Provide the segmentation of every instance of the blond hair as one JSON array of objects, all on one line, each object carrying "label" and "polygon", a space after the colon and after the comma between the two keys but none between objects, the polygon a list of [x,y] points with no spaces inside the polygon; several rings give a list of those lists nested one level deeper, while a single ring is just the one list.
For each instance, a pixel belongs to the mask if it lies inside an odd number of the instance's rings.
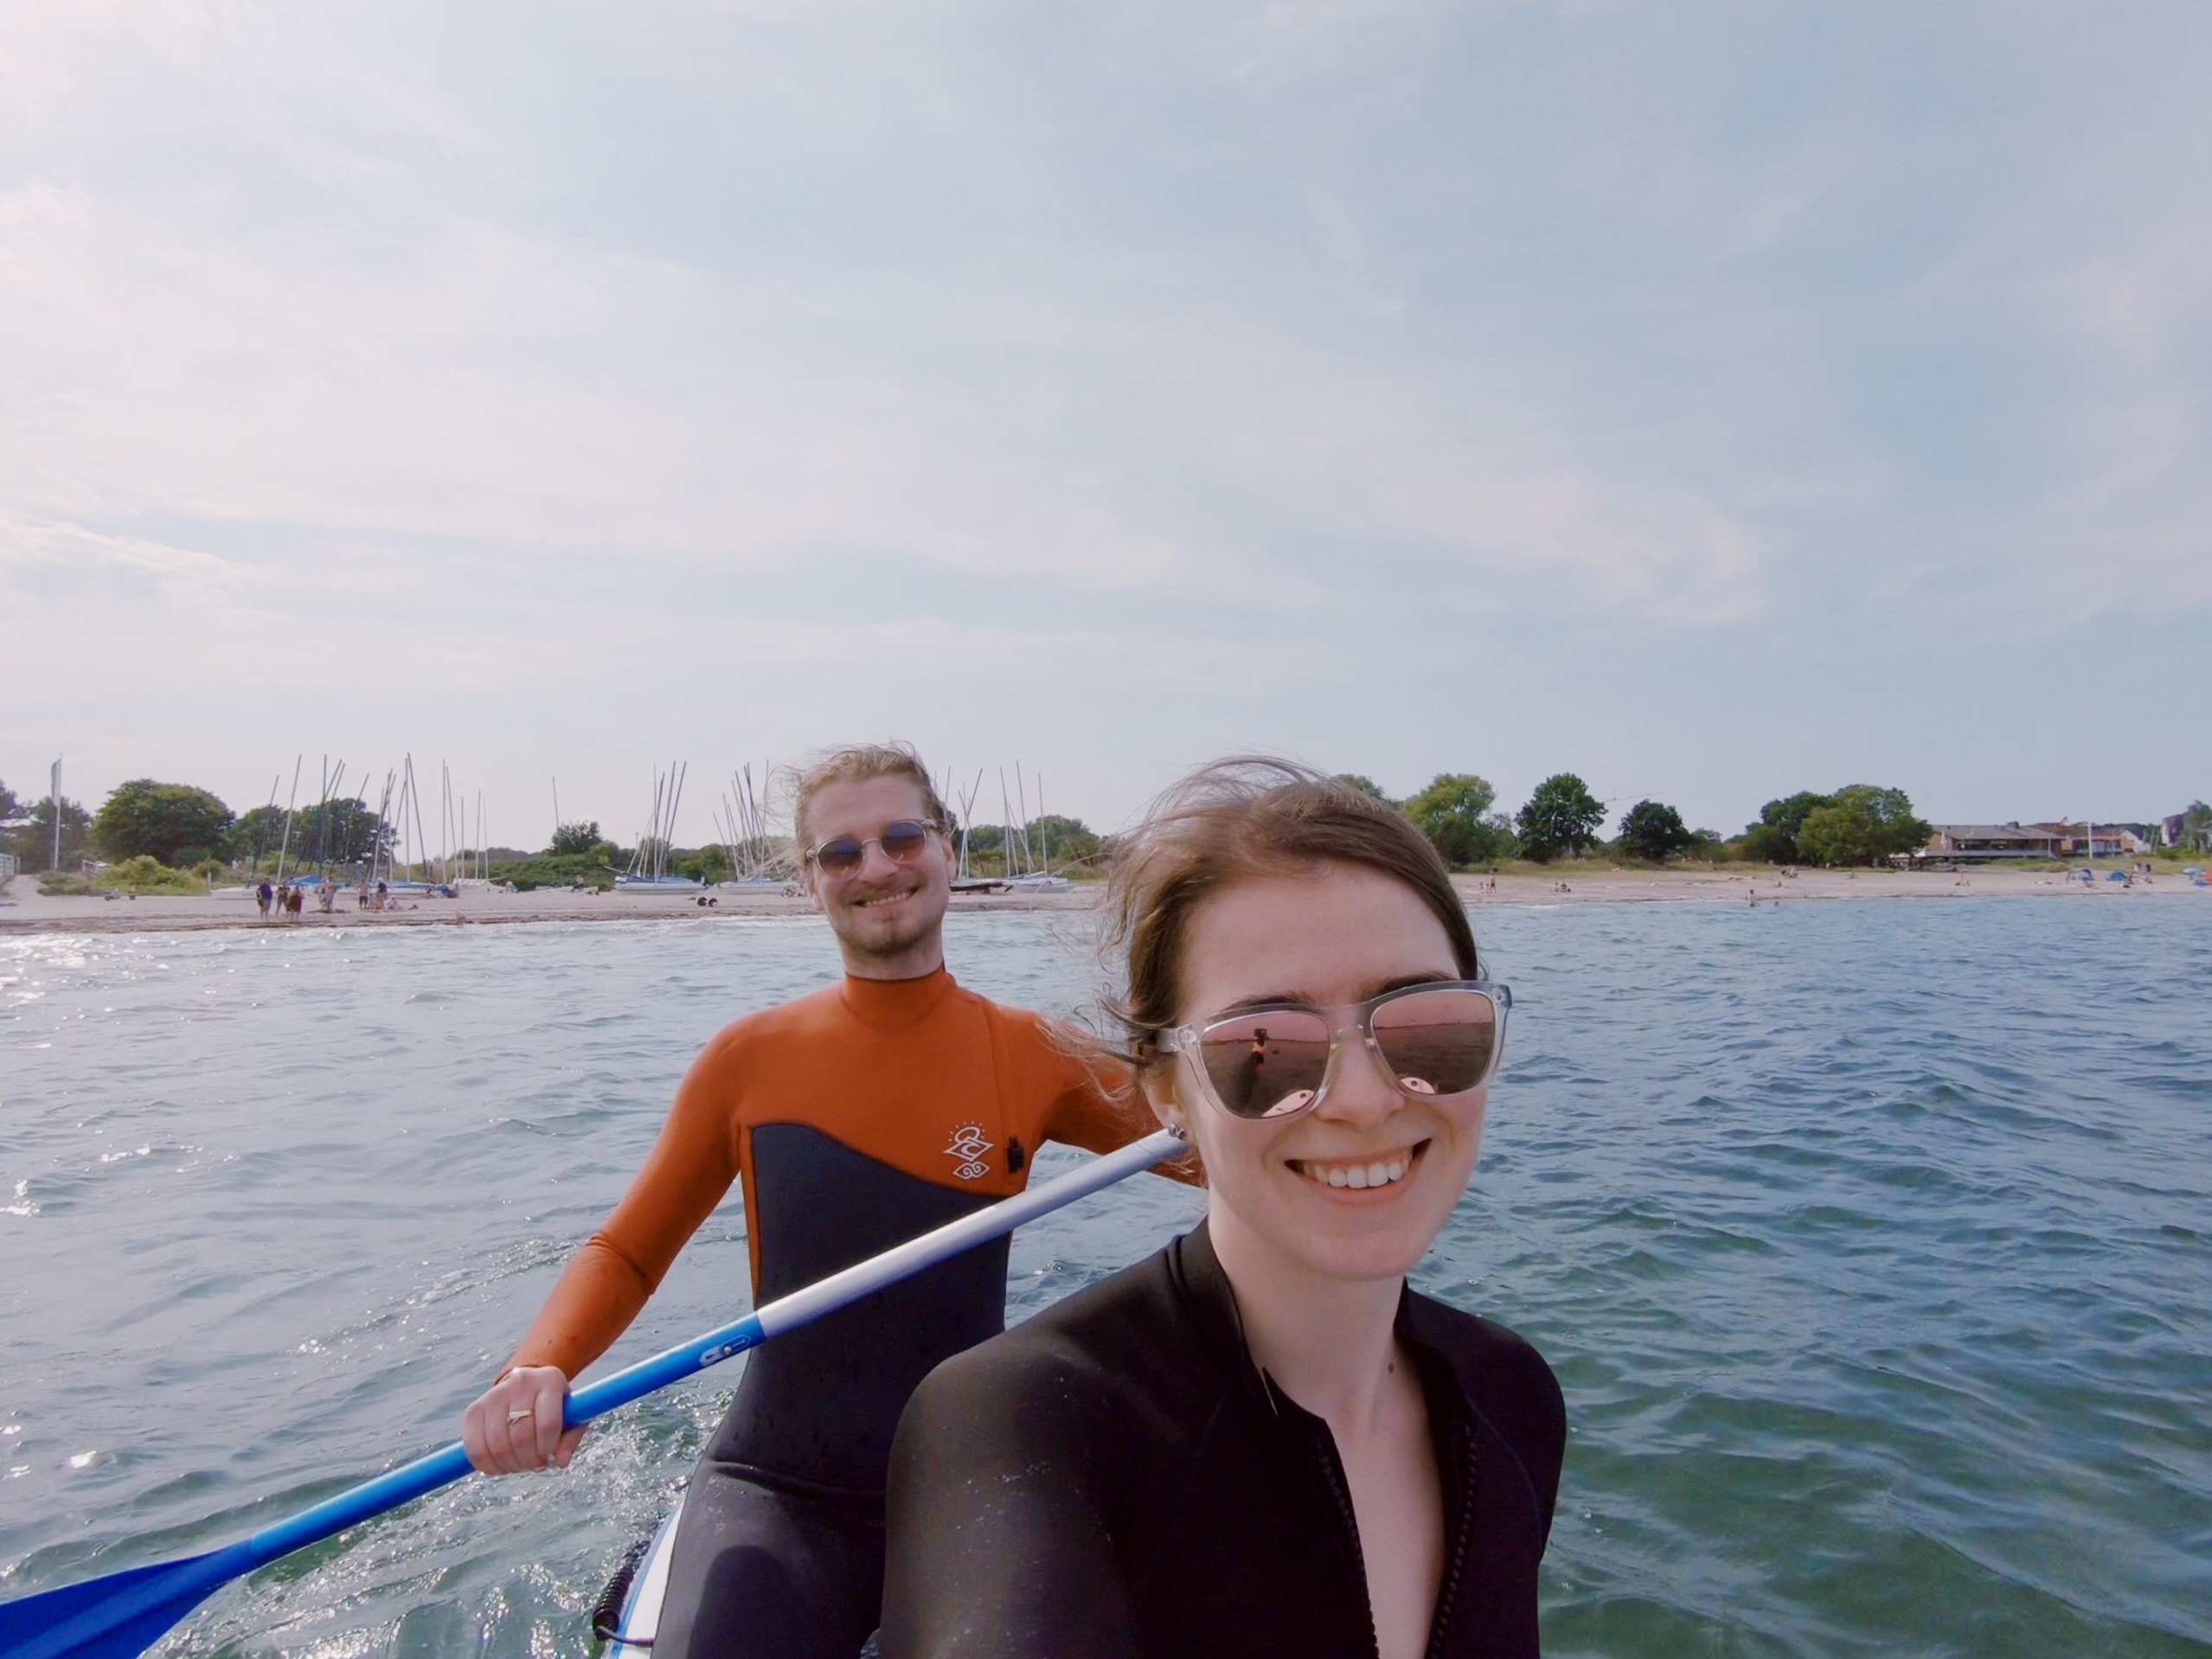
[{"label": "blond hair", "polygon": [[880,777],[903,778],[914,785],[921,796],[925,817],[935,823],[948,837],[953,828],[951,817],[914,746],[895,740],[888,743],[845,745],[823,752],[802,766],[785,774],[792,804],[793,834],[797,850],[803,856],[812,844],[805,817],[809,805],[822,789],[834,784],[861,782]]}]

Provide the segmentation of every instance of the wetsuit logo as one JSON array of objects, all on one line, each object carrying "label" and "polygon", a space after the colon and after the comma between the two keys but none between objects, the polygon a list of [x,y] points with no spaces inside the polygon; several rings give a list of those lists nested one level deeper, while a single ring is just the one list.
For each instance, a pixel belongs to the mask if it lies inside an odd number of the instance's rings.
[{"label": "wetsuit logo", "polygon": [[989,1173],[983,1156],[995,1145],[984,1137],[979,1124],[969,1124],[956,1127],[945,1154],[962,1161],[953,1171],[962,1180],[974,1180]]}]

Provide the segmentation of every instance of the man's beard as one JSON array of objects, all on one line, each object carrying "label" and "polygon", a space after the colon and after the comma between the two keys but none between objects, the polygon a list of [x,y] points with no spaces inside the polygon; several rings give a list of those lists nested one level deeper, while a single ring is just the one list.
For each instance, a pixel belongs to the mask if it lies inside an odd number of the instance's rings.
[{"label": "man's beard", "polygon": [[910,896],[898,916],[887,921],[871,918],[871,913],[856,909],[846,912],[848,919],[859,925],[850,933],[841,934],[843,943],[852,951],[871,958],[889,959],[902,956],[933,938],[943,923],[941,913],[931,913],[925,908],[924,894],[919,892]]}]

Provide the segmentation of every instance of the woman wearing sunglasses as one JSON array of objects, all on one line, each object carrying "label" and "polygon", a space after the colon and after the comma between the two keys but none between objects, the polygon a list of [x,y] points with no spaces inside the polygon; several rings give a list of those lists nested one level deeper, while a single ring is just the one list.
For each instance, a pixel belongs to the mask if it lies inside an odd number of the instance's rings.
[{"label": "woman wearing sunglasses", "polygon": [[945,1656],[1377,1655],[1379,1659],[1537,1653],[1536,1579],[1555,1496],[1564,1439],[1562,1397],[1543,1358],[1510,1330],[1409,1291],[1406,1283],[1472,1175],[1510,997],[1481,978],[1466,915],[1436,854],[1401,815],[1334,782],[1278,761],[1228,761],[1203,770],[1170,793],[1119,860],[1108,902],[1127,982],[1115,1008],[1144,1098],[1201,1155],[1210,1190],[1204,1224],[1155,1256],[937,1368],[907,1407],[893,1453],[882,1650],[888,1659]]}]

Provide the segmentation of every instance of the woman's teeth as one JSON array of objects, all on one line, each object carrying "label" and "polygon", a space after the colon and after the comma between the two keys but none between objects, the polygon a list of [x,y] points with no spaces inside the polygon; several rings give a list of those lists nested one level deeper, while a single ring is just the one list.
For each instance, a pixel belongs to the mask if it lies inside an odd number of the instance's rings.
[{"label": "woman's teeth", "polygon": [[1299,1172],[1307,1179],[1334,1188],[1360,1189],[1382,1186],[1401,1179],[1410,1167],[1410,1156],[1399,1156],[1363,1164],[1332,1165],[1324,1168],[1309,1163],[1299,1164]]}]

